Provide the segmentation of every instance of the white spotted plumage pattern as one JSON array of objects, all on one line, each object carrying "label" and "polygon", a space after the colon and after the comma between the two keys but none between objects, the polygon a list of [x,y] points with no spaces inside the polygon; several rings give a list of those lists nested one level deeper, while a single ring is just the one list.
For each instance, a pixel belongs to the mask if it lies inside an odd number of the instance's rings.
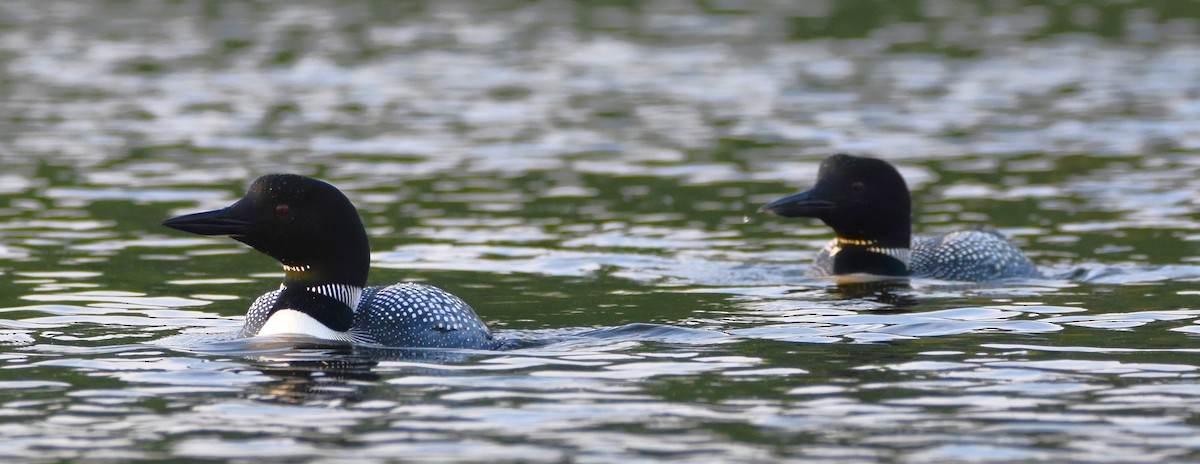
[{"label": "white spotted plumage pattern", "polygon": [[1008,278],[1023,278],[1036,277],[1040,275],[1033,263],[1016,246],[1012,244],[998,231],[988,228],[958,231],[943,235],[930,237],[914,237],[909,269],[914,276],[960,281],[984,281]]},{"label": "white spotted plumage pattern", "polygon": [[[469,305],[457,297],[436,287],[412,283],[401,283],[385,287],[369,287],[362,290],[350,332],[355,341],[393,347],[427,347],[484,349],[492,347],[495,343],[491,334]],[[280,291],[273,291],[259,297],[252,305],[247,314],[241,336],[255,336],[266,322]]]},{"label": "white spotted plumage pattern", "polygon": [[257,298],[252,304],[247,312],[244,325],[240,335],[246,337],[258,335],[262,327],[265,325],[278,298],[282,290],[276,290],[264,294]]}]

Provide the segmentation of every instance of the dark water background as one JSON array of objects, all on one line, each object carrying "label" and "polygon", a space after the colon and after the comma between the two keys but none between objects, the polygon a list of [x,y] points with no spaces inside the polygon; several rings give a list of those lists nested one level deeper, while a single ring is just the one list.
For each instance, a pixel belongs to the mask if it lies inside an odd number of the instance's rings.
[{"label": "dark water background", "polygon": [[[1192,1],[810,1],[266,2],[5,0],[0,8],[0,459],[13,462],[197,460],[300,461],[744,462],[965,461],[1059,460],[1149,462],[1200,460],[1200,308],[1200,10]],[[541,342],[496,353],[405,351],[370,353],[246,345],[230,339],[251,299],[277,285],[282,273],[272,261],[229,240],[186,236],[157,226],[161,218],[229,204],[256,175],[282,171],[318,176],[339,185],[359,206],[372,238],[373,284],[409,280],[436,284],[470,301],[499,337]],[[915,192],[917,231],[931,234],[982,222],[1002,229],[1051,277],[975,288],[920,280],[894,298],[864,297],[801,273],[830,232],[818,223],[756,216],[757,205],[811,184],[819,160],[839,150],[881,157],[898,164]]]}]

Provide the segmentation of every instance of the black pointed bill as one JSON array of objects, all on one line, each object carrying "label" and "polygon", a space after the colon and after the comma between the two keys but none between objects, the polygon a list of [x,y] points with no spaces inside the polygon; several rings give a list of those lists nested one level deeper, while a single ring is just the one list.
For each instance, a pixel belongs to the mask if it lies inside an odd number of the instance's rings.
[{"label": "black pointed bill", "polygon": [[813,190],[809,190],[781,198],[761,207],[758,211],[784,217],[819,217],[835,207],[833,202],[814,198]]},{"label": "black pointed bill", "polygon": [[250,222],[235,218],[230,216],[230,208],[186,215],[165,220],[160,224],[175,229],[201,235],[218,235],[237,236],[246,233],[250,226]]}]

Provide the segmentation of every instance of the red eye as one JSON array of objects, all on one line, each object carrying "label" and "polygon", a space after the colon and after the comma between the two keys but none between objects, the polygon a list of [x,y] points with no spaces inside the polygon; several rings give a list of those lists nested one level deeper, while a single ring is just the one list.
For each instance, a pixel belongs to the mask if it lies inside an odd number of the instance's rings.
[{"label": "red eye", "polygon": [[290,210],[289,206],[286,204],[278,204],[275,209],[275,214],[281,217],[289,215]]},{"label": "red eye", "polygon": [[861,193],[866,189],[862,181],[854,181],[850,186],[851,190],[855,193]]}]

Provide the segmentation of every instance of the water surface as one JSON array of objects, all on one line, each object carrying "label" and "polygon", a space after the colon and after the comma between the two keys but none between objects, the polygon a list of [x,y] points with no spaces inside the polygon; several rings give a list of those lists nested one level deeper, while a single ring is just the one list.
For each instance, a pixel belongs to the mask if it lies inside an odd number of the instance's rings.
[{"label": "water surface", "polygon": [[[797,7],[778,2],[301,2],[43,2],[0,2],[0,416],[0,460],[27,462],[204,460],[307,461],[735,462],[802,461],[1178,461],[1198,459],[1200,244],[1200,23],[1185,2],[807,2]],[[318,176],[341,187],[361,209],[372,241],[372,284],[407,280],[436,284],[471,302],[498,337],[520,342],[508,351],[348,350],[232,339],[252,298],[277,286],[283,272],[272,261],[229,239],[186,236],[158,226],[164,217],[228,205],[259,174],[282,171]],[[1046,272],[1047,278],[980,286],[921,280],[883,294],[802,277],[809,259],[831,234],[820,223],[754,215],[763,203],[811,184],[821,158],[840,150],[896,162],[914,191],[917,232],[936,233],[985,222],[1010,235]]]}]

